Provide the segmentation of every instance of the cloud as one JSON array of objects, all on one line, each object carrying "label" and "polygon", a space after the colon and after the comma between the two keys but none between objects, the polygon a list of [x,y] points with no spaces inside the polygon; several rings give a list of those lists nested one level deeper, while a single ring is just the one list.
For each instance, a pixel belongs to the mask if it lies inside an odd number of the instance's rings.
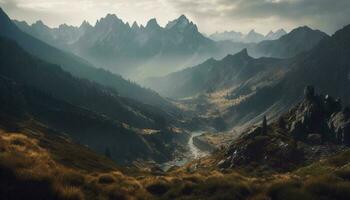
[{"label": "cloud", "polygon": [[217,30],[221,31],[226,30],[234,30],[246,32],[253,28],[263,32],[280,28],[292,29],[297,26],[306,25],[331,33],[345,25],[350,23],[350,0],[29,0],[0,0],[0,4],[11,17],[32,22],[40,19],[52,26],[55,26],[61,23],[65,23],[77,25],[86,19],[92,23],[109,13],[115,13],[121,18],[131,23],[136,20],[140,23],[144,24],[151,18],[156,17],[159,22],[163,25],[181,14],[185,14],[197,24],[200,30],[209,33]]},{"label": "cloud", "polygon": [[225,24],[231,20],[231,26],[234,25],[239,27],[242,23],[256,23],[256,27],[264,27],[262,26],[272,27],[269,23],[278,23],[275,25],[284,26],[308,25],[322,29],[328,32],[333,32],[346,24],[350,23],[350,0],[201,0],[197,1],[187,0],[183,0],[173,1],[169,0],[178,11],[192,15],[195,19],[203,19],[217,22],[221,21]]}]

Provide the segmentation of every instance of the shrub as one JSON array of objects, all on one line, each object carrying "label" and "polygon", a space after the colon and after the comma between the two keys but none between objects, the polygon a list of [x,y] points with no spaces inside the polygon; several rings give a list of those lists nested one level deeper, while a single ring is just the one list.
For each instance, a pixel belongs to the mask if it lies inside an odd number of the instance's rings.
[{"label": "shrub", "polygon": [[62,170],[62,172],[57,175],[56,179],[63,184],[69,186],[80,186],[84,184],[85,180],[84,176],[78,172],[71,170]]},{"label": "shrub", "polygon": [[301,183],[296,181],[290,181],[286,182],[279,182],[274,184],[269,188],[267,193],[271,200],[310,200],[314,198],[308,192],[304,191],[301,187]]},{"label": "shrub", "polygon": [[166,193],[170,188],[170,186],[166,183],[161,181],[157,181],[157,182],[152,183],[147,186],[146,185],[146,190],[152,194],[155,195],[160,196]]},{"label": "shrub", "polygon": [[320,199],[323,198],[330,199],[345,200],[350,199],[350,182],[346,181],[334,175],[325,175],[317,178],[313,178],[308,181],[305,186],[308,191],[312,193]]},{"label": "shrub", "polygon": [[115,179],[112,175],[108,174],[104,174],[100,176],[98,180],[99,183],[102,184],[110,184],[115,182]]},{"label": "shrub", "polygon": [[108,193],[109,200],[110,199],[121,200],[125,200],[129,199],[128,196],[125,191],[123,191],[118,188],[115,188],[111,190]]},{"label": "shrub", "polygon": [[83,192],[78,188],[76,187],[67,186],[69,187],[63,186],[55,186],[55,190],[57,194],[58,198],[58,199],[67,200],[85,200]]}]

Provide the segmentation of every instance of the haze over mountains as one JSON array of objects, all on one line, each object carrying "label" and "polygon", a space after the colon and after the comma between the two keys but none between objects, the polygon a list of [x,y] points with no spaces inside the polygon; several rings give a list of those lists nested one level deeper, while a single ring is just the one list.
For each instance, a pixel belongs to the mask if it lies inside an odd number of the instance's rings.
[{"label": "haze over mountains", "polygon": [[84,21],[80,27],[75,27],[63,25],[53,29],[49,28],[40,21],[30,26],[24,22],[16,22],[17,26],[22,30],[35,37],[61,49],[72,52],[86,59],[96,65],[108,68],[110,70],[129,77],[137,78],[135,74],[150,73],[157,73],[157,71],[164,73],[175,70],[174,67],[187,65],[210,55],[217,54],[217,47],[215,43],[201,34],[198,30],[197,26],[191,22],[183,15],[178,18],[170,22],[164,27],[159,26],[156,19],[149,20],[146,26],[139,26],[136,22],[131,25],[125,23],[114,14],[109,14],[96,22],[94,27]]},{"label": "haze over mountains", "polygon": [[[278,40],[264,41],[248,48],[235,55],[229,55],[221,60],[210,59],[200,65],[177,72],[158,78],[150,78],[145,83],[165,96],[174,97],[187,97],[195,95],[202,92],[238,87],[246,82],[252,83],[253,81],[258,84],[264,84],[264,82],[275,77],[274,73],[279,73],[280,77],[288,68],[287,60],[279,60],[274,58],[291,58],[309,50],[315,46],[321,40],[328,37],[325,33],[305,27],[301,27],[293,30],[288,34],[283,36]],[[264,56],[273,58],[263,58],[254,59],[251,55],[258,57]],[[269,70],[261,66],[266,66],[275,69]],[[276,65],[281,67],[275,67]],[[258,86],[254,86],[256,89]]]},{"label": "haze over mountains", "polygon": [[[270,199],[275,200],[296,199],[349,199],[350,183],[350,25],[344,27],[331,36],[319,30],[314,30],[306,26],[298,27],[287,33],[283,29],[263,35],[252,31],[247,34],[233,32],[217,33],[209,37],[202,35],[195,24],[184,15],[170,22],[164,27],[159,26],[156,19],[149,20],[146,26],[125,23],[114,14],[109,14],[92,25],[85,21],[78,27],[63,24],[56,28],[50,28],[40,21],[31,25],[10,19],[4,11],[0,10],[0,199],[54,199],[60,200],[77,199],[242,199]],[[137,80],[142,86],[125,79],[119,74]]]},{"label": "haze over mountains", "polygon": [[[267,114],[272,118],[286,111],[291,106],[300,99],[304,85],[313,85],[322,92],[341,97],[346,105],[350,103],[347,96],[347,90],[344,86],[349,84],[348,73],[349,62],[344,53],[348,51],[347,47],[341,44],[341,40],[348,40],[345,36],[348,30],[348,26],[330,37],[323,33],[306,27],[301,27],[292,31],[278,40],[261,42],[260,44],[271,43],[270,51],[276,53],[275,58],[254,58],[249,55],[249,48],[235,55],[230,55],[219,61],[211,59],[197,66],[162,77],[149,79],[147,83],[161,94],[175,98],[194,97],[202,98],[204,94],[209,102],[205,104],[207,108],[213,107],[221,111],[221,115],[228,125],[236,128],[258,122],[263,114]],[[274,47],[288,51],[284,56],[280,56],[283,51],[274,51]],[[288,57],[285,59],[278,59],[278,57]]]},{"label": "haze over mountains", "polygon": [[223,41],[228,40],[233,42],[250,43],[258,43],[265,40],[276,40],[288,33],[284,29],[280,29],[276,31],[271,31],[265,35],[258,33],[254,30],[254,29],[249,32],[250,33],[244,34],[240,32],[233,31],[217,32],[213,34],[210,35],[209,38],[215,41]]},{"label": "haze over mountains", "polygon": [[229,54],[233,54],[238,52],[245,48],[251,48],[255,56],[259,56],[266,55],[266,49],[263,44],[255,48],[255,44],[265,40],[276,40],[287,33],[282,29],[275,32],[270,32],[265,36],[252,30],[247,34],[232,32],[218,33],[207,38],[199,32],[197,26],[184,15],[168,23],[165,27],[160,27],[155,19],[149,20],[146,26],[140,26],[135,22],[131,25],[124,22],[114,14],[108,14],[107,16],[98,20],[94,26],[85,21],[78,27],[70,26],[63,24],[56,28],[51,28],[47,26],[40,20],[30,26],[25,22],[14,21],[21,30],[51,45],[82,57],[97,66],[102,67],[111,71],[132,79],[140,81],[148,77],[163,75],[200,63],[211,57],[220,59]]},{"label": "haze over mountains", "polygon": [[[1,107],[9,117],[13,117],[20,116],[18,120],[27,120],[32,118],[50,127],[65,133],[77,141],[89,146],[98,152],[103,153],[107,148],[116,153],[114,159],[121,163],[130,162],[134,159],[140,158],[163,159],[167,160],[175,150],[176,140],[187,136],[180,134],[175,135],[166,128],[171,124],[177,124],[177,109],[164,99],[153,92],[142,88],[106,71],[95,68],[79,58],[56,49],[20,31],[7,17],[2,11],[0,20],[2,27],[0,33],[1,37],[14,39],[14,41],[2,38],[0,48],[1,57],[0,61],[2,82],[4,86],[3,103]],[[135,99],[142,98],[144,103],[150,100],[154,103],[164,101],[163,105],[167,107],[166,111],[161,108],[139,102],[122,96],[117,92],[125,86],[126,97],[135,92]],[[156,143],[151,146],[143,136],[143,129],[154,130],[158,134],[151,135],[152,140]],[[124,146],[126,141],[135,142],[140,150],[128,150],[128,145]],[[167,146],[171,149],[163,149],[163,154],[150,146],[166,147],[167,141],[174,144]],[[99,80],[101,84],[93,82],[97,79],[88,80],[81,78],[93,76]],[[13,116],[13,110],[22,112]],[[151,97],[149,100],[147,96],[156,97],[154,102]],[[86,124],[85,126],[78,125],[81,123]],[[152,139],[157,137],[164,138],[160,139]],[[48,61],[56,63],[51,65]],[[79,78],[71,76],[76,74]],[[29,51],[33,56],[25,51]]]},{"label": "haze over mountains", "polygon": [[33,37],[21,31],[16,25],[12,23],[8,16],[0,9],[0,20],[2,28],[0,31],[0,35],[3,36],[8,37],[14,40],[23,48],[31,54],[48,62],[60,65],[62,68],[78,78],[85,78],[96,82],[102,85],[116,89],[122,96],[129,97],[137,100],[141,100],[148,104],[155,105],[168,109],[169,111],[174,110],[170,104],[153,91],[143,88],[138,85],[124,79],[119,75],[110,72],[96,67],[84,60],[70,53],[58,49],[49,45],[44,42]]}]

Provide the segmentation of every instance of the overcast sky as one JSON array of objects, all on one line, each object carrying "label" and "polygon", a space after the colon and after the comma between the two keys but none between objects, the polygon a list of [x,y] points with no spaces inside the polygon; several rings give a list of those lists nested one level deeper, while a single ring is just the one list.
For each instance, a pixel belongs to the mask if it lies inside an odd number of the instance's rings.
[{"label": "overcast sky", "polygon": [[0,5],[9,15],[13,19],[24,20],[31,24],[39,19],[50,26],[56,26],[63,23],[74,25],[80,25],[83,20],[88,20],[91,24],[95,24],[96,20],[104,16],[108,13],[114,13],[120,18],[131,23],[135,21],[144,25],[151,18],[156,18],[161,25],[165,25],[168,21],[178,17],[179,15],[184,14],[191,20],[198,25],[200,31],[208,34],[216,31],[233,30],[244,32],[254,29],[259,32],[265,33],[271,30],[282,28],[289,30],[297,26],[305,25],[322,30],[330,34],[347,24],[350,24],[350,0],[0,0]]}]

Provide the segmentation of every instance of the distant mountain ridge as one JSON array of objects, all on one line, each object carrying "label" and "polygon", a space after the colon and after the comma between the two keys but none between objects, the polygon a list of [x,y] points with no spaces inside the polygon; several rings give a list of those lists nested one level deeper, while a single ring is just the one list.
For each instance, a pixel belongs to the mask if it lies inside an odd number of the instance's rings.
[{"label": "distant mountain ridge", "polygon": [[209,38],[215,41],[223,41],[228,40],[233,42],[252,43],[258,43],[264,40],[276,40],[283,36],[287,34],[287,33],[284,29],[280,29],[275,32],[271,31],[265,35],[258,33],[253,29],[249,33],[245,34],[238,32],[233,31],[217,32],[215,33],[210,35]]},{"label": "distant mountain ridge", "polygon": [[[246,90],[245,94],[249,91],[254,91],[257,85],[261,84],[258,80],[264,82],[263,77],[267,80],[274,79],[273,73],[280,78],[286,72],[288,67],[282,67],[282,65],[287,66],[288,59],[308,51],[317,45],[321,40],[329,37],[328,35],[320,31],[312,29],[308,27],[298,27],[287,34],[276,40],[264,41],[251,45],[247,45],[247,48],[239,52],[235,55],[229,55],[220,60],[210,59],[203,63],[194,67],[185,69],[168,75],[163,77],[150,78],[145,80],[144,84],[154,89],[163,95],[173,97],[188,97],[208,91],[215,91],[224,89],[237,87]],[[269,69],[256,67],[249,73],[254,75],[241,82],[239,81],[244,79],[242,72],[259,63],[270,67]],[[271,67],[277,64],[273,60],[284,59],[288,58],[280,64],[280,68]],[[245,63],[234,63],[234,57],[240,57],[245,59]],[[261,57],[272,57],[270,59]],[[245,85],[244,81],[249,81]],[[244,68],[245,65],[249,68]],[[262,58],[260,59],[253,59],[255,58]],[[268,71],[263,71],[263,69]]]},{"label": "distant mountain ridge", "polygon": [[[313,85],[322,93],[340,97],[345,105],[350,105],[348,91],[350,68],[349,60],[347,56],[349,49],[348,41],[350,40],[347,36],[349,25],[336,33],[331,37],[319,31],[304,27],[297,28],[278,40],[270,41],[265,41],[259,44],[268,43],[285,50],[275,51],[276,58],[279,52],[282,57],[294,57],[281,59],[262,57],[257,59],[250,56],[250,48],[232,56],[218,61],[213,59],[207,61],[197,66],[163,77],[148,80],[149,85],[164,95],[170,95],[177,98],[188,97],[196,97],[195,95],[201,94],[209,99],[211,95],[222,95],[221,99],[228,107],[223,110],[223,118],[227,120],[226,123],[240,130],[247,124],[255,124],[265,113],[273,118],[286,111],[297,102],[302,96],[301,92],[306,85]],[[244,62],[239,62],[227,58],[233,58],[238,57],[243,58]],[[270,49],[272,53],[274,49]]]},{"label": "distant mountain ridge", "polygon": [[[131,25],[124,22],[114,14],[107,14],[106,16],[98,20],[94,26],[84,21],[80,27],[72,27],[65,25],[51,29],[39,22],[34,24],[30,26],[24,22],[19,22],[15,21],[18,27],[29,34],[52,45],[80,56],[97,66],[102,66],[107,69],[121,74],[141,82],[146,78],[157,76],[162,76],[183,69],[184,67],[197,65],[212,57],[220,60],[228,54],[234,54],[247,47],[250,56],[259,57],[264,56],[282,58],[291,57],[301,52],[309,50],[323,38],[328,35],[316,30],[305,31],[307,27],[296,29],[287,34],[285,30],[281,29],[275,32],[271,31],[265,35],[260,34],[253,30],[246,34],[232,31],[221,34],[213,35],[208,38],[201,34],[198,30],[197,26],[184,15],[174,20],[170,21],[163,28],[158,24],[156,19],[150,19],[145,26],[140,26],[135,22]],[[42,30],[37,33],[36,29],[39,23]]]},{"label": "distant mountain ridge", "polygon": [[289,34],[284,35],[276,40],[269,40],[263,41],[255,45],[248,48],[250,54],[255,57],[259,57],[263,56],[266,57],[289,58],[294,56],[303,52],[309,51],[323,39],[329,37],[327,34],[318,30],[314,30],[306,26],[302,26],[292,30]]},{"label": "distant mountain ridge", "polygon": [[[350,24],[329,37],[325,37],[309,51],[303,53],[293,58],[288,65],[289,71],[285,74],[283,78],[270,87],[266,87],[259,90],[252,96],[241,103],[232,107],[227,115],[230,116],[237,116],[230,122],[233,124],[256,123],[259,118],[263,114],[269,115],[272,118],[282,112],[285,112],[303,98],[303,88],[308,85],[314,85],[316,90],[323,94],[328,94],[332,96],[336,96],[340,98],[344,106],[350,106],[349,86],[350,82],[349,76],[350,72],[350,58],[347,56],[350,52]],[[240,120],[241,117],[246,115],[257,116],[247,120]]]},{"label": "distant mountain ridge", "polygon": [[[80,27],[69,27],[69,29],[64,25],[51,29],[44,25],[41,25],[39,31],[37,26],[38,22],[32,25],[22,22],[15,21],[18,27],[29,34],[54,46],[74,53],[88,60],[98,66],[103,66],[115,72],[125,75],[132,73],[136,76],[134,71],[141,70],[142,74],[148,71],[138,67],[143,66],[154,67],[151,65],[172,65],[170,66],[164,66],[162,70],[170,70],[171,66],[181,66],[179,63],[193,62],[190,60],[201,60],[208,55],[217,54],[218,48],[215,42],[203,36],[198,30],[197,26],[184,15],[170,22],[164,28],[158,24],[156,19],[150,19],[145,27],[138,25],[135,21],[130,27],[129,23],[125,23],[114,14],[109,14],[102,18],[93,26],[84,21]],[[68,41],[67,37],[68,31],[71,39]],[[152,70],[156,72],[160,70]],[[61,34],[62,32],[67,34]]]},{"label": "distant mountain ridge", "polygon": [[[83,78],[94,81],[105,86],[114,88],[118,91],[120,95],[138,100],[151,105],[159,106],[171,112],[177,112],[177,109],[168,102],[153,91],[143,88],[134,83],[127,81],[120,76],[109,72],[100,68],[97,68],[86,61],[72,54],[63,51],[51,46],[40,40],[33,37],[29,34],[22,32],[9,18],[4,11],[0,7],[0,36],[12,39],[18,43],[21,47],[31,54],[48,62],[59,65],[66,71],[79,78]],[[45,29],[47,29],[39,21],[38,26]],[[85,21],[81,27],[88,27],[88,25]],[[65,26],[60,26],[60,29],[65,29]],[[45,34],[45,31],[40,33]]]},{"label": "distant mountain ridge", "polygon": [[[278,71],[281,73],[287,71],[287,69],[282,67],[284,62],[283,60],[268,58],[255,59],[248,55],[247,49],[245,49],[234,55],[229,55],[221,60],[217,60],[211,59],[199,65],[169,75],[164,77],[148,79],[145,84],[161,93],[163,95],[175,98],[180,98],[194,96],[203,93],[209,93],[220,90],[246,86],[248,83],[251,87],[255,87],[268,79],[273,79],[272,75]],[[255,80],[251,79],[259,76],[259,78]]]}]

